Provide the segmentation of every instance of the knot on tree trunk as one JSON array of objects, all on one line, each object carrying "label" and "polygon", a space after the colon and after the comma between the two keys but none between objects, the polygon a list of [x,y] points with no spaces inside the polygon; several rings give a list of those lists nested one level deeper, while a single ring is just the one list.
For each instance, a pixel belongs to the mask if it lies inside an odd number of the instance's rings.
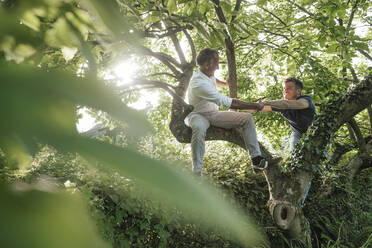
[{"label": "knot on tree trunk", "polygon": [[301,241],[305,244],[311,242],[310,231],[310,224],[306,218],[303,214],[302,210],[299,205],[286,201],[272,201],[270,205],[270,211],[273,218],[276,224],[281,228],[288,231],[289,236],[296,239]]},{"label": "knot on tree trunk", "polygon": [[296,207],[291,203],[287,201],[273,200],[270,205],[270,212],[276,224],[281,228],[285,230],[288,230],[293,225],[295,217],[296,217],[297,211],[298,208]]}]

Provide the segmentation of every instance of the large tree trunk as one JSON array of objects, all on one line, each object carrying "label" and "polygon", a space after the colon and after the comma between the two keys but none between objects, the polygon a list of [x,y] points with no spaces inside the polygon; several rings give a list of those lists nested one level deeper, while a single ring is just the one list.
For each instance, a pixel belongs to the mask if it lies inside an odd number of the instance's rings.
[{"label": "large tree trunk", "polygon": [[[277,165],[271,166],[264,171],[265,176],[268,184],[270,195],[270,212],[276,224],[281,228],[289,231],[290,236],[305,242],[310,241],[310,227],[308,222],[302,211],[301,202],[305,191],[311,179],[313,168],[320,165],[325,158],[324,153],[326,147],[329,142],[332,135],[344,124],[361,111],[372,104],[372,76],[367,78],[345,94],[327,103],[323,104],[321,111],[309,131],[309,135],[303,139],[304,145],[297,149],[292,154],[298,154],[292,157],[288,163],[284,165],[284,168],[292,168],[287,172],[282,172]],[[185,116],[192,111],[192,107],[174,100],[172,112],[172,119],[170,125],[170,129],[178,141],[184,143],[189,143],[191,139],[191,129],[186,126],[183,121]],[[208,130],[205,140],[222,140],[229,141],[245,148],[243,139],[238,129],[232,129],[228,130],[211,126]],[[261,146],[266,157],[272,157],[265,148]]]}]

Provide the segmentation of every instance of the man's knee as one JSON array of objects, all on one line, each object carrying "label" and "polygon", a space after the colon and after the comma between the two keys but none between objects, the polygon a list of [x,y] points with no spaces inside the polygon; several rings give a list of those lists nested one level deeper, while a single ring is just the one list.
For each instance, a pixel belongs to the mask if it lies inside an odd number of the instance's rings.
[{"label": "man's knee", "polygon": [[243,125],[254,125],[254,121],[253,116],[249,113],[241,113],[244,114],[242,118],[243,122]]},{"label": "man's knee", "polygon": [[208,129],[208,126],[207,126],[203,124],[194,124],[196,125],[191,125],[191,127],[193,135],[196,135],[200,136],[205,137],[207,129]]},{"label": "man's knee", "polygon": [[204,117],[200,116],[194,116],[190,121],[190,126],[192,130],[193,134],[201,135],[205,136],[206,132],[209,127],[210,124],[209,123]]}]

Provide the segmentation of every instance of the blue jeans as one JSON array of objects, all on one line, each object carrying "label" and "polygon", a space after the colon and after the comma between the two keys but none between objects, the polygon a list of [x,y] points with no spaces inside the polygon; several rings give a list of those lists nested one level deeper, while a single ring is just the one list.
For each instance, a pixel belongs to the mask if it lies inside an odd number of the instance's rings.
[{"label": "blue jeans", "polygon": [[210,125],[228,129],[242,127],[243,131],[243,137],[245,142],[246,148],[249,152],[251,158],[261,155],[261,153],[258,142],[254,121],[252,115],[248,113],[227,111],[214,111],[216,112],[198,113],[193,112],[186,118],[185,123],[192,128],[192,137],[191,141],[192,157],[192,169],[194,173],[201,174],[203,167],[203,159],[205,151],[205,138],[207,130]]},{"label": "blue jeans", "polygon": [[293,150],[295,145],[300,141],[302,134],[296,131],[294,131],[292,130],[289,141],[290,151],[292,151]]}]

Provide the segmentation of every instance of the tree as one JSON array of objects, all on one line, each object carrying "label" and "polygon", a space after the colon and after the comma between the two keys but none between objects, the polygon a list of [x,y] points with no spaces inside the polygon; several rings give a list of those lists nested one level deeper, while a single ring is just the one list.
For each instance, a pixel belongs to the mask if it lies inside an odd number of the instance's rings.
[{"label": "tree", "polygon": [[[321,105],[318,117],[301,146],[291,154],[291,158],[282,165],[269,168],[265,173],[270,192],[270,212],[278,226],[289,231],[292,236],[308,243],[310,235],[310,227],[300,206],[305,189],[312,176],[314,182],[327,168],[325,164],[338,162],[342,155],[351,150],[359,152],[350,161],[350,181],[362,170],[370,166],[370,124],[366,130],[364,123],[371,121],[363,110],[367,109],[371,117],[371,82],[370,69],[363,63],[354,65],[351,60],[361,56],[368,61],[372,60],[369,55],[370,35],[363,37],[356,33],[357,25],[371,25],[367,13],[370,4],[366,1],[323,1],[314,3],[310,1],[260,1],[253,3],[242,1],[189,1],[110,1],[107,6],[99,5],[95,10],[78,7],[78,15],[68,16],[69,4],[60,15],[66,15],[65,22],[52,22],[54,27],[45,33],[55,35],[67,25],[79,39],[61,39],[66,43],[56,45],[57,50],[62,46],[78,47],[82,60],[88,59],[87,75],[97,75],[107,59],[113,59],[120,50],[132,51],[150,64],[143,69],[147,74],[136,79],[136,85],[129,90],[152,87],[162,88],[173,97],[170,130],[179,142],[190,142],[191,130],[182,122],[192,108],[183,101],[195,64],[196,52],[207,45],[219,49],[222,57],[226,56],[228,72],[231,79],[230,96],[253,100],[261,98],[280,98],[278,85],[266,83],[271,80],[279,84],[279,78],[289,74],[296,75],[305,81],[306,89],[313,89],[312,97]],[[283,125],[279,118],[266,115],[256,115],[258,127],[271,139],[274,147],[279,147],[276,132],[286,133],[271,125],[272,121]],[[208,131],[206,140],[226,140],[244,148],[244,143],[238,130],[227,130],[211,127]],[[94,25],[86,37],[82,30],[91,24],[82,17],[93,13],[102,20],[102,25]],[[351,140],[339,138],[348,133],[343,128],[347,122]],[[7,49],[7,56],[17,56],[16,50]],[[319,196],[326,197],[335,189],[327,188],[326,193]],[[266,91],[258,93],[258,85],[264,85]],[[78,18],[83,18],[84,25],[75,25]],[[271,157],[270,151],[261,145],[266,156]],[[328,150],[328,144],[332,144],[337,148]],[[187,41],[188,49],[180,45]],[[149,57],[154,58],[162,64],[153,62]],[[336,96],[341,91],[346,91],[344,95]],[[141,43],[133,37],[142,37]],[[129,25],[120,26],[121,22]],[[15,34],[22,35],[21,30]]]},{"label": "tree", "polygon": [[[370,150],[366,148],[366,143],[353,117],[371,105],[371,75],[367,76],[363,82],[359,83],[358,75],[368,75],[362,71],[356,72],[351,62],[357,51],[370,60],[366,52],[370,39],[362,38],[355,34],[355,19],[363,23],[368,3],[361,1],[334,4],[330,2],[315,3],[307,2],[278,1],[269,5],[264,1],[258,3],[253,12],[247,11],[252,5],[236,1],[234,7],[225,1],[178,2],[180,11],[167,7],[177,1],[169,1],[168,6],[160,5],[153,8],[161,13],[163,23],[173,22],[187,36],[192,56],[191,62],[187,62],[176,35],[169,28],[160,29],[150,24],[151,32],[169,34],[179,58],[180,63],[175,59],[164,53],[155,53],[148,50],[147,54],[155,57],[166,65],[178,82],[176,87],[172,87],[176,96],[173,101],[170,128],[179,142],[190,142],[191,132],[182,122],[191,109],[179,99],[184,97],[195,61],[195,45],[188,32],[190,23],[196,28],[206,44],[221,48],[222,39],[215,39],[211,37],[223,37],[231,82],[230,89],[230,96],[236,97],[235,86],[236,81],[234,43],[246,50],[250,45],[252,53],[270,53],[263,58],[271,57],[271,62],[283,67],[281,60],[287,60],[287,73],[300,73],[305,80],[315,76],[308,87],[319,85],[324,91],[315,92],[314,96],[319,99],[333,91],[345,90],[351,82],[357,86],[341,97],[326,97],[330,100],[321,104],[323,109],[300,148],[293,152],[291,160],[282,166],[288,170],[282,172],[276,167],[269,168],[265,173],[270,192],[270,211],[277,224],[284,229],[288,229],[291,235],[304,241],[309,240],[310,229],[299,205],[312,175],[318,170],[325,159],[326,146],[331,142],[331,137],[345,124],[353,125],[351,135],[358,136],[356,149],[361,149],[350,164],[351,180],[360,169],[370,167]],[[210,127],[207,133],[206,140],[224,140],[232,142],[244,148],[244,143],[238,131]],[[321,62],[323,58],[334,62],[333,68],[328,68]],[[191,14],[187,13],[191,6],[196,7]],[[263,149],[268,157],[272,157],[267,149]],[[276,7],[280,7],[280,11],[273,12]],[[273,75],[275,80],[280,72]],[[214,9],[215,13],[205,10]],[[287,195],[283,192],[292,192]],[[231,22],[226,21],[229,17]]]}]

